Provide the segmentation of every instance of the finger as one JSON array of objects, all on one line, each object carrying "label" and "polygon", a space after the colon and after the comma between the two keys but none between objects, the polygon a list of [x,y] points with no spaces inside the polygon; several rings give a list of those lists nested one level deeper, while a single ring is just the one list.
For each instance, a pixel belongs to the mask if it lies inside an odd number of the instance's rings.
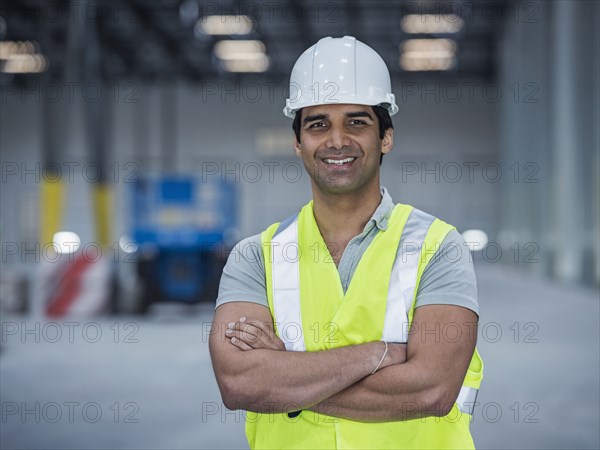
[{"label": "finger", "polygon": [[267,322],[263,322],[258,320],[241,316],[239,322],[231,322],[227,324],[228,330],[238,331],[244,334],[235,334],[230,331],[225,333],[229,336],[235,335],[253,348],[263,348],[277,350],[285,350],[285,346],[281,339],[277,337],[271,323]]},{"label": "finger", "polygon": [[238,339],[254,349],[261,348],[269,348],[263,341],[250,334],[237,330],[226,330],[226,337],[230,338],[234,338]]},{"label": "finger", "polygon": [[238,322],[233,325],[233,327],[229,327],[226,331],[236,331],[243,334],[245,338],[243,339],[247,342],[252,342],[260,340],[261,336],[265,334],[261,330],[251,325],[246,324]]},{"label": "finger", "polygon": [[244,317],[240,317],[238,324],[240,324],[241,329],[244,329],[244,323],[257,329],[258,331],[251,329],[247,329],[254,334],[262,340],[266,339],[272,343],[278,339],[276,335],[273,323],[268,322],[264,322],[256,319]]},{"label": "finger", "polygon": [[226,330],[226,336],[228,337],[235,336],[243,341],[254,349],[263,348],[261,349],[285,350],[285,346],[281,340],[274,335],[268,336],[262,331],[258,337],[250,333],[246,332],[244,327],[244,330],[230,329]]},{"label": "finger", "polygon": [[252,350],[253,348],[244,342],[237,338],[236,337],[232,337],[230,340],[231,344],[239,348],[244,351]]},{"label": "finger", "polygon": [[268,335],[273,332],[273,324],[271,323],[263,322],[259,320],[251,318],[244,317],[240,317],[239,322],[249,324],[259,329]]},{"label": "finger", "polygon": [[[277,336],[274,328],[274,324],[270,322],[263,322],[255,319],[244,317],[240,317],[239,325],[240,324],[247,324],[260,330],[260,333],[256,334],[261,341],[265,343],[266,347],[277,350],[285,350],[285,345],[281,339]],[[239,326],[244,329],[242,325]],[[251,331],[254,333],[254,330]]]},{"label": "finger", "polygon": [[246,339],[253,340],[251,339],[258,340],[264,340],[265,336],[269,341],[269,335],[261,329],[257,327],[252,324],[248,324],[244,322],[237,322],[231,329],[239,331],[245,333],[250,336]]}]

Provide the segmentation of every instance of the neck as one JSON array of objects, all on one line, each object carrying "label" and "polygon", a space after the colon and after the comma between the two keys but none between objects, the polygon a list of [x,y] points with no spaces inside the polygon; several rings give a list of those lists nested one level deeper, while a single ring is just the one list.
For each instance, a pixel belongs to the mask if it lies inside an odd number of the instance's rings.
[{"label": "neck", "polygon": [[334,235],[348,236],[352,237],[360,234],[371,217],[381,202],[381,195],[379,183],[375,183],[367,189],[345,194],[338,194],[324,193],[313,187],[313,208],[315,219],[323,236],[325,237]]}]

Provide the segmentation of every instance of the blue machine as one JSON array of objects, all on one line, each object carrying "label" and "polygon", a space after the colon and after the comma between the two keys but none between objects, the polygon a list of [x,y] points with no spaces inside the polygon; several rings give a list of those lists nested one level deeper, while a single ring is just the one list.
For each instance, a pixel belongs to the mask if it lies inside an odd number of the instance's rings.
[{"label": "blue machine", "polygon": [[158,301],[176,301],[190,303],[215,300],[221,272],[231,247],[230,237],[235,233],[236,217],[235,193],[233,184],[223,181],[218,178],[205,180],[190,176],[141,177],[133,184],[133,237],[138,245],[138,275],[144,286],[143,300],[140,304],[140,312],[144,312],[151,303]]}]

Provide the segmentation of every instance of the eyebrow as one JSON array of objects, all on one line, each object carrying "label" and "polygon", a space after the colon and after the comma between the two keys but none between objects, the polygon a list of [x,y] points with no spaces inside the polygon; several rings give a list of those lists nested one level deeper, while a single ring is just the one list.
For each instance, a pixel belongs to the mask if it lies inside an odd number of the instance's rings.
[{"label": "eyebrow", "polygon": [[311,115],[304,118],[303,123],[306,124],[306,123],[318,120],[322,120],[328,117],[327,115],[323,114],[314,114],[316,115]]},{"label": "eyebrow", "polygon": [[[355,112],[350,112],[345,114],[346,117],[351,118],[366,117],[373,120],[372,116],[366,111],[357,111]],[[314,114],[316,115],[311,115],[304,118],[303,123],[305,124],[312,121],[321,120],[328,118],[328,115],[324,114]]]},{"label": "eyebrow", "polygon": [[351,112],[346,114],[346,115],[348,118],[367,117],[372,120],[374,119],[372,117],[368,112],[364,111],[358,111],[356,112]]}]

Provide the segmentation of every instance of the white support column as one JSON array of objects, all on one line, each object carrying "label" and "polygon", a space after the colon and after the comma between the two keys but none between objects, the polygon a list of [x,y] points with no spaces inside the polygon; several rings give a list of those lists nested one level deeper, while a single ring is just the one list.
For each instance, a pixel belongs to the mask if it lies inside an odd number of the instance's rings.
[{"label": "white support column", "polygon": [[577,100],[577,47],[581,41],[578,20],[577,8],[582,6],[577,1],[567,0],[558,0],[553,3],[554,11],[553,18],[554,52],[553,68],[554,77],[552,90],[554,99],[552,124],[553,128],[552,150],[553,156],[553,185],[554,259],[554,274],[560,279],[567,281],[577,281],[581,278],[583,258],[583,211],[584,205],[580,186],[581,178],[579,167],[583,155],[578,127],[581,112]]},{"label": "white support column", "polygon": [[590,55],[591,59],[590,63],[592,70],[592,74],[591,78],[593,82],[591,94],[591,121],[592,125],[591,146],[591,214],[592,218],[590,239],[593,250],[593,273],[595,277],[596,285],[600,285],[600,125],[600,82],[600,28],[597,26],[600,21],[600,4],[597,2],[590,2],[590,15],[589,19],[590,27],[591,51]]}]

